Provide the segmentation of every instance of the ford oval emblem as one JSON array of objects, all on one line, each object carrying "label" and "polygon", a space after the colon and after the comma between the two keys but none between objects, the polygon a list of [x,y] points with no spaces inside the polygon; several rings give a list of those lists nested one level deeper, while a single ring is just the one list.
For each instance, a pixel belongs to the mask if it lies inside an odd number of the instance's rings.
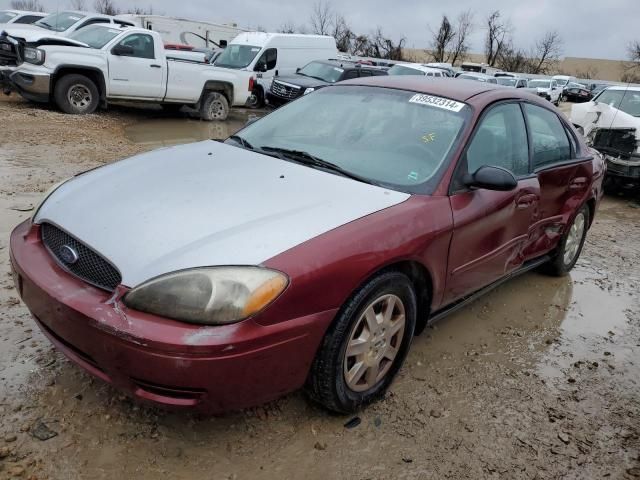
[{"label": "ford oval emblem", "polygon": [[66,264],[71,265],[75,264],[79,260],[79,256],[76,250],[72,247],[68,245],[63,245],[59,251],[60,259]]}]

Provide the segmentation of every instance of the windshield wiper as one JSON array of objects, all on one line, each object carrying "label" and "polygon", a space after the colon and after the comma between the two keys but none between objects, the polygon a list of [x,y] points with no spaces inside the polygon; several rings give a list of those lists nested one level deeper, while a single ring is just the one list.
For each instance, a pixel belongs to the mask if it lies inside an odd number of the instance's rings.
[{"label": "windshield wiper", "polygon": [[255,150],[253,146],[247,141],[242,137],[238,135],[233,135],[228,138],[238,143],[244,148],[251,150]]},{"label": "windshield wiper", "polygon": [[46,29],[53,30],[53,29],[52,25],[51,25],[46,22],[38,22],[38,26],[44,26]]},{"label": "windshield wiper", "polygon": [[282,158],[286,157],[286,158],[302,164],[327,170],[357,181],[369,184],[378,185],[370,180],[353,173],[335,164],[312,155],[307,152],[296,150],[276,147],[262,146],[261,150],[267,153],[272,152],[277,154]]}]

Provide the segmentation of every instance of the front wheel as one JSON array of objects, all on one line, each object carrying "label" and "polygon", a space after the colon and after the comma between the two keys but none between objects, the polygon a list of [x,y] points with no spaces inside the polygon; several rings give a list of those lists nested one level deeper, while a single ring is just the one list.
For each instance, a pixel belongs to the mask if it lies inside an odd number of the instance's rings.
[{"label": "front wheel", "polygon": [[416,322],[416,296],[411,282],[407,276],[398,272],[388,272],[376,277],[359,289],[343,307],[325,337],[313,363],[306,389],[312,399],[332,411],[343,413],[351,413],[383,395],[403,363],[412,341]]},{"label": "front wheel", "polygon": [[211,121],[225,121],[229,113],[229,104],[225,96],[218,92],[209,92],[205,97],[201,104],[200,115],[202,120]]},{"label": "front wheel", "polygon": [[545,267],[545,271],[551,275],[560,276],[565,275],[571,271],[575,265],[582,251],[586,238],[590,217],[590,212],[588,206],[583,206],[575,216],[561,240],[555,256]]},{"label": "front wheel", "polygon": [[94,112],[98,106],[99,102],[99,92],[94,82],[86,76],[77,74],[71,74],[64,76],[57,81],[54,90],[54,98],[57,105],[63,112],[70,114],[89,114]]}]

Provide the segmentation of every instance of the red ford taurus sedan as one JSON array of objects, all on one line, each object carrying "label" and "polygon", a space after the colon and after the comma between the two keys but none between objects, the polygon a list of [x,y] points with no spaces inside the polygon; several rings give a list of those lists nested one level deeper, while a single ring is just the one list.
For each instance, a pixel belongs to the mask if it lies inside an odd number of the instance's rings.
[{"label": "red ford taurus sedan", "polygon": [[142,399],[173,407],[192,407],[214,413],[263,403],[304,386],[312,398],[333,411],[350,412],[382,395],[400,368],[414,337],[422,328],[511,277],[539,267],[555,275],[567,274],[578,258],[601,197],[604,165],[600,156],[588,148],[567,121],[549,103],[530,94],[474,81],[430,80],[414,77],[383,77],[334,85],[306,96],[252,124],[222,143],[209,141],[150,152],[73,177],[50,191],[31,219],[18,226],[11,235],[11,257],[17,289],[45,335],[74,362],[96,376]]}]

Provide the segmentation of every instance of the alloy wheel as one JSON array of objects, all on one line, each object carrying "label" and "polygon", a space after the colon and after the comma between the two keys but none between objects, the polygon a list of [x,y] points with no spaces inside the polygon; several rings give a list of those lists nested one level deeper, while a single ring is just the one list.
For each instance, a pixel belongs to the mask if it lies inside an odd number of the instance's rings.
[{"label": "alloy wheel", "polygon": [[576,217],[569,230],[565,244],[563,261],[565,265],[570,265],[575,259],[580,247],[584,233],[585,227],[585,216],[581,211]]},{"label": "alloy wheel", "polygon": [[350,333],[343,362],[344,379],[348,388],[356,392],[362,392],[372,388],[383,379],[390,369],[400,349],[404,335],[406,320],[405,307],[401,299],[394,295],[384,295],[371,302],[355,323]]}]

